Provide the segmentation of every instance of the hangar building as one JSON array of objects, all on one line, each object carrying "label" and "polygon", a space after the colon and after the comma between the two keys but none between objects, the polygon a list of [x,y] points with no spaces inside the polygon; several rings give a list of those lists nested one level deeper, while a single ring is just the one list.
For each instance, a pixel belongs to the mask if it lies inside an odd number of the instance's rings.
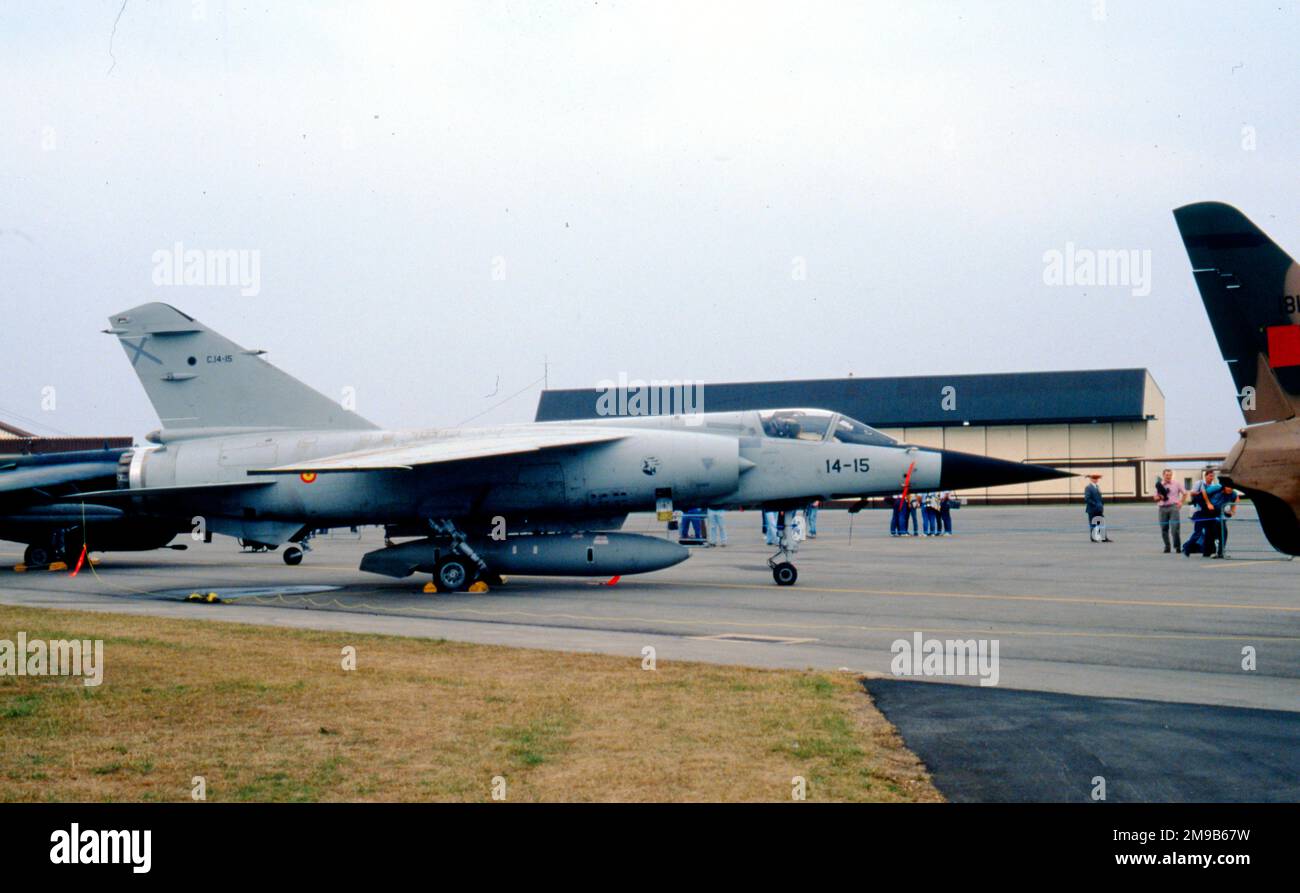
[{"label": "hangar building", "polygon": [[[1049,465],[1082,473],[1099,472],[1108,499],[1147,498],[1158,470],[1147,468],[1149,460],[1165,461],[1165,397],[1147,369],[1100,370],[881,378],[856,378],[703,384],[697,398],[697,411],[726,411],[781,407],[821,408],[849,415],[900,441],[1005,459]],[[1073,478],[961,492],[973,502],[1081,501],[1082,478]],[[600,389],[544,390],[535,415],[538,421],[597,418]],[[630,382],[628,387],[669,387],[669,382]],[[1181,471],[1193,462],[1169,462]]]}]

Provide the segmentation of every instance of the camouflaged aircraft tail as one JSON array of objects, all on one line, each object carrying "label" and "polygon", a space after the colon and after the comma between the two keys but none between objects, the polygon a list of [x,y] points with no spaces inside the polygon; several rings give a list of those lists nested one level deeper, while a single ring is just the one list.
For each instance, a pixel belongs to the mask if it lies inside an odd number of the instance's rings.
[{"label": "camouflaged aircraft tail", "polygon": [[1251,424],[1294,417],[1300,409],[1300,266],[1236,208],[1222,203],[1206,202],[1179,207],[1174,213],[1212,329],[1235,382],[1244,417]]}]

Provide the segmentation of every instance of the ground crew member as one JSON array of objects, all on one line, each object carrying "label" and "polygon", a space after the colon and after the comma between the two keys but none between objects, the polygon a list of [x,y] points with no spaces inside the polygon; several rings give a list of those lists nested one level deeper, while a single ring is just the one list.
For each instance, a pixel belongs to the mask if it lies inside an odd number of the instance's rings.
[{"label": "ground crew member", "polygon": [[727,546],[727,536],[724,524],[724,510],[710,507],[707,511],[706,527],[709,545],[723,547]]},{"label": "ground crew member", "polygon": [[1203,555],[1207,554],[1204,544],[1206,539],[1208,523],[1217,513],[1213,506],[1211,497],[1219,488],[1215,482],[1216,472],[1212,469],[1206,469],[1201,480],[1192,491],[1190,498],[1192,508],[1193,534],[1183,545],[1183,553],[1187,558],[1195,551],[1200,550]]},{"label": "ground crew member", "polygon": [[952,524],[951,511],[955,496],[951,491],[942,491],[939,495],[939,522],[942,529],[937,535],[952,536]]},{"label": "ground crew member", "polygon": [[1106,533],[1104,518],[1104,500],[1099,484],[1102,475],[1098,473],[1088,474],[1090,482],[1084,489],[1085,508],[1089,522],[1090,537],[1096,542],[1111,542]]},{"label": "ground crew member", "polygon": [[1205,554],[1213,553],[1212,558],[1221,559],[1225,557],[1228,519],[1234,514],[1239,495],[1231,485],[1223,484],[1211,497],[1211,503],[1216,511],[1216,517],[1207,524],[1208,537],[1206,541]]}]

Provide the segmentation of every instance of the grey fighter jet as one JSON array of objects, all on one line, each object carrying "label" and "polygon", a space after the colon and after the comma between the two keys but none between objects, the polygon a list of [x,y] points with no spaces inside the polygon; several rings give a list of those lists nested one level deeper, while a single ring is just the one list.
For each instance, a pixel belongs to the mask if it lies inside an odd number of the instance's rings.
[{"label": "grey fighter jet", "polygon": [[[366,554],[361,569],[397,577],[428,571],[438,589],[452,591],[505,574],[611,576],[663,569],[687,558],[687,549],[658,537],[618,532],[629,512],[685,506],[779,509],[800,507],[815,499],[860,498],[900,491],[979,487],[1069,476],[1055,469],[900,444],[854,419],[816,408],[540,423],[473,429],[384,430],[270,365],[260,353],[242,348],[167,304],[150,303],[111,316],[109,332],[118,338],[163,424],[121,462],[116,489],[87,494],[84,499],[163,518],[203,516],[209,530],[268,545],[289,544],[283,558],[297,564],[311,531],[338,526],[385,525],[390,537],[417,537]],[[787,541],[768,563],[778,584],[793,584],[797,576]]]},{"label": "grey fighter jet", "polygon": [[[165,547],[179,533],[191,529],[182,520],[132,516],[119,507],[86,503],[83,493],[114,485],[121,457],[129,451],[124,447],[91,450],[0,456],[0,539],[25,543],[23,565],[36,569],[60,560],[71,565],[81,553],[83,543],[92,543],[97,551],[143,551]],[[186,548],[183,543],[172,548]]]}]

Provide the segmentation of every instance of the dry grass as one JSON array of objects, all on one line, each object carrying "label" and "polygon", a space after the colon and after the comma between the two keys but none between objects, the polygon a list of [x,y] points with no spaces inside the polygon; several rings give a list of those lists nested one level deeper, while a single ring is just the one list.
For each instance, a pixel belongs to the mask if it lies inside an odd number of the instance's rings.
[{"label": "dry grass", "polygon": [[[72,678],[0,676],[0,801],[124,801],[189,799],[192,776],[204,776],[210,801],[485,801],[494,776],[505,776],[509,801],[790,801],[793,776],[807,778],[807,800],[933,801],[941,799],[922,767],[852,677],[841,675],[660,662],[656,671],[642,670],[640,660],[381,636],[301,631],[232,624],[0,606],[0,639],[88,638],[105,640],[105,682],[96,689]],[[341,648],[355,646],[359,668],[349,673],[341,668]]]}]

